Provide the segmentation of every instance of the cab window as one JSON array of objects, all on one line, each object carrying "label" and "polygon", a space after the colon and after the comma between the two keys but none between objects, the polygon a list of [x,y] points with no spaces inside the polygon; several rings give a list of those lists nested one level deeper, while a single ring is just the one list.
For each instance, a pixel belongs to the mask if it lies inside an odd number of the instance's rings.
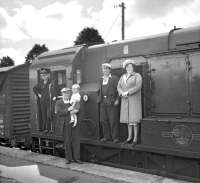
[{"label": "cab window", "polygon": [[53,73],[53,77],[54,87],[56,88],[54,88],[57,94],[57,95],[61,95],[60,90],[65,87],[66,87],[66,71],[64,70],[60,70],[58,71],[54,71]]}]

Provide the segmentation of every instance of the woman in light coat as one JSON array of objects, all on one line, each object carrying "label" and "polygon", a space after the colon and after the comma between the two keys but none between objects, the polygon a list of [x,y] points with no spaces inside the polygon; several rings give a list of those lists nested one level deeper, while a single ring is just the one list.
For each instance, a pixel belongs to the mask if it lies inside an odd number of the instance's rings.
[{"label": "woman in light coat", "polygon": [[[134,71],[134,67],[135,63],[134,60],[133,60],[127,59],[129,60],[124,61],[123,66],[124,69],[126,69],[126,74],[122,75],[118,83],[117,89],[119,94],[120,97],[121,95],[121,103],[120,122],[122,123],[126,123],[128,126],[128,137],[124,143],[129,143],[132,141],[133,145],[137,144],[138,136],[138,125],[140,122],[141,117],[142,119],[142,111],[141,96],[142,78],[140,74],[135,72]],[[134,130],[134,138],[132,137],[133,135],[133,128]]]}]

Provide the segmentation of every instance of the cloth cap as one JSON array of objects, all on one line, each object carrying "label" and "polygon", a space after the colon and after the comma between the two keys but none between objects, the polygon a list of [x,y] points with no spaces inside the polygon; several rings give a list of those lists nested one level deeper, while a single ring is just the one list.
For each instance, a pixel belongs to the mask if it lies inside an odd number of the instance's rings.
[{"label": "cloth cap", "polygon": [[127,68],[125,67],[129,64],[131,64],[135,65],[137,63],[135,61],[131,59],[128,59],[124,61],[123,64],[123,68]]},{"label": "cloth cap", "polygon": [[106,67],[111,69],[111,65],[108,63],[104,63],[103,62],[102,67]]},{"label": "cloth cap", "polygon": [[60,90],[62,91],[60,92],[65,93],[70,92],[72,90],[70,88],[66,88],[66,87]]},{"label": "cloth cap", "polygon": [[46,68],[41,68],[40,70],[40,74],[49,74],[50,73],[50,69]]}]

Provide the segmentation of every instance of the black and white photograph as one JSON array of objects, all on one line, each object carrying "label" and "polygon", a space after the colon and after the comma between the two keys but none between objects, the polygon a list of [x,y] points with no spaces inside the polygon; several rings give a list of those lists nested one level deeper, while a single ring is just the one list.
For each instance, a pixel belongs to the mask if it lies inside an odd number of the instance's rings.
[{"label": "black and white photograph", "polygon": [[194,0],[27,0],[0,0],[0,183],[194,183],[200,183],[200,10],[200,0]]}]

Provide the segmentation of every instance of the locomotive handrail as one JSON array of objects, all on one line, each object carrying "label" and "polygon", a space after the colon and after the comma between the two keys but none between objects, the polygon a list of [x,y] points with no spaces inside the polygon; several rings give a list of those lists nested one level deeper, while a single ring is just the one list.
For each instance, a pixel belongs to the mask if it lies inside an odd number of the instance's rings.
[{"label": "locomotive handrail", "polygon": [[173,29],[169,31],[168,38],[168,50],[170,50],[170,40],[171,36],[174,31],[182,29],[183,28],[176,28],[176,27],[175,25]]}]

